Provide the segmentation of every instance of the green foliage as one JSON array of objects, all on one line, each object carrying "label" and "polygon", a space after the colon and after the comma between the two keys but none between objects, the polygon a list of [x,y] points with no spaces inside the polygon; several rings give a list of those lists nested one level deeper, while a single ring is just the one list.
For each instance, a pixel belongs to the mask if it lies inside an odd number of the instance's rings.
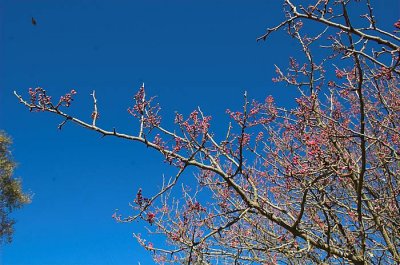
[{"label": "green foliage", "polygon": [[30,202],[30,196],[23,193],[21,186],[21,181],[13,177],[13,173],[16,165],[11,156],[11,153],[9,149],[12,142],[10,138],[5,133],[0,131],[0,243],[5,242],[3,241],[10,243],[12,239],[14,220],[10,217],[10,213],[14,210],[17,209]]}]

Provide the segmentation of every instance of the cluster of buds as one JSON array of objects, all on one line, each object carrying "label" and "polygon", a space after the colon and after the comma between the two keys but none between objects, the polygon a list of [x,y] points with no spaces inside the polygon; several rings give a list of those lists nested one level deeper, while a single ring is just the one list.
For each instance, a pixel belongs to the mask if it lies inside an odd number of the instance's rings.
[{"label": "cluster of buds", "polygon": [[150,128],[158,127],[161,122],[161,117],[158,113],[160,109],[158,104],[152,106],[153,97],[148,100],[145,97],[145,89],[143,84],[142,86],[136,94],[135,93],[134,99],[135,103],[132,108],[128,108],[128,112],[133,116],[141,120],[142,126],[145,128]]},{"label": "cluster of buds", "polygon": [[34,89],[33,88],[29,88],[28,92],[30,97],[30,106],[31,110],[35,109],[36,110],[40,110],[44,111],[50,109],[58,109],[58,107],[63,106],[68,107],[70,106],[72,101],[73,101],[73,97],[76,93],[77,92],[73,89],[68,93],[63,96],[61,96],[58,103],[54,106],[52,102],[51,101],[52,97],[47,95],[45,90],[40,87],[38,87]]},{"label": "cluster of buds", "polygon": [[46,91],[42,88],[40,87],[34,88],[36,89],[29,88],[30,101],[31,105],[38,106],[40,110],[41,109],[44,110],[50,107],[51,107],[51,97],[46,95]]},{"label": "cluster of buds", "polygon": [[69,107],[71,104],[73,100],[73,96],[77,93],[76,92],[73,88],[70,92],[71,93],[68,93],[63,96],[61,96],[59,101],[57,105],[57,107],[62,106],[62,105],[66,107]]},{"label": "cluster of buds", "polygon": [[142,189],[140,188],[137,193],[136,198],[135,197],[134,202],[141,208],[142,208],[148,205],[149,203],[149,199],[144,197],[143,197],[142,193]]},{"label": "cluster of buds", "polygon": [[175,119],[175,123],[176,123],[187,132],[194,138],[198,136],[200,134],[205,134],[209,131],[211,117],[209,116],[199,117],[199,113],[196,109],[195,111],[191,112],[188,119],[184,120],[182,115],[178,113],[176,114]]},{"label": "cluster of buds", "polygon": [[193,202],[188,202],[188,207],[190,211],[202,212],[206,212],[206,209],[204,207],[203,208],[199,202],[191,203]]},{"label": "cluster of buds", "polygon": [[148,213],[146,217],[146,221],[150,223],[148,224],[153,224],[155,220],[154,221],[155,217],[155,214],[150,212],[151,213]]},{"label": "cluster of buds", "polygon": [[377,79],[378,79],[382,78],[386,80],[389,80],[393,78],[392,74],[392,70],[385,67],[381,67],[379,72],[374,76],[376,80]]}]

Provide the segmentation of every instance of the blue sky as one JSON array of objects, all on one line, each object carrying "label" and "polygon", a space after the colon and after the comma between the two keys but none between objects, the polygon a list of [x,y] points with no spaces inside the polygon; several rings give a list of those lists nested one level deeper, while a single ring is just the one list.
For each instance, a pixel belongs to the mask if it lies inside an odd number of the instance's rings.
[{"label": "blue sky", "polygon": [[[90,92],[96,90],[101,116],[97,124],[108,129],[114,127],[121,131],[135,133],[135,120],[125,111],[132,103],[132,97],[143,81],[146,85],[148,95],[156,95],[165,121],[171,125],[175,110],[187,114],[199,105],[206,114],[213,114],[212,129],[218,132],[225,128],[227,120],[225,109],[240,109],[243,91],[247,90],[250,98],[262,99],[271,94],[282,104],[291,104],[295,91],[271,82],[274,72],[273,64],[286,66],[288,56],[298,53],[299,49],[290,38],[281,33],[275,34],[266,42],[255,42],[268,26],[274,25],[282,18],[281,1],[194,1],[136,1],[108,1],[0,0],[0,129],[6,130],[14,139],[13,154],[19,165],[15,175],[22,177],[24,189],[34,194],[32,203],[13,215],[18,221],[13,243],[0,249],[0,264],[14,265],[103,264],[153,264],[150,255],[140,247],[132,237],[132,233],[143,231],[143,223],[118,224],[111,217],[116,207],[124,214],[130,214],[128,204],[141,186],[148,194],[157,189],[163,174],[167,175],[174,172],[162,163],[162,157],[138,144],[110,138],[101,138],[94,133],[68,123],[61,131],[57,130],[60,119],[49,114],[31,113],[20,105],[12,94],[13,89],[26,94],[28,87],[41,86],[56,98],[73,89],[78,91],[70,112],[89,121],[92,108]],[[376,11],[384,28],[392,29],[391,25],[399,16],[399,2],[386,0],[376,2]],[[31,25],[31,16],[37,20],[37,26]],[[190,181],[191,176],[187,174],[185,181]]]}]

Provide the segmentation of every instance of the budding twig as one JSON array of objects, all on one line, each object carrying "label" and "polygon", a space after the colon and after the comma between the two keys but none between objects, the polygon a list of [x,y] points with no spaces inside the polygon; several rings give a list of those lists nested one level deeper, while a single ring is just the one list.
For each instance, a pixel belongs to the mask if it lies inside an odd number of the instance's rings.
[{"label": "budding twig", "polygon": [[96,127],[96,120],[97,120],[99,115],[98,113],[97,104],[97,100],[95,96],[95,90],[93,90],[92,94],[91,94],[93,98],[94,108],[94,112],[93,110],[91,117],[92,115],[92,126]]},{"label": "budding twig", "polygon": [[142,85],[143,92],[143,96],[141,100],[143,105],[143,112],[139,113],[141,114],[140,121],[140,128],[139,137],[142,138],[143,136],[144,121],[145,109],[146,108],[144,104],[145,102],[145,98],[144,83]]}]

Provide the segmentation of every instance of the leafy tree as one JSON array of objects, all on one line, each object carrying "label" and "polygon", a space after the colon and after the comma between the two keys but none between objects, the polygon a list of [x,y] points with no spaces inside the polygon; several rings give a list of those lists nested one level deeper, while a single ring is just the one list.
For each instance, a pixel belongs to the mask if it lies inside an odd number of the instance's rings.
[{"label": "leafy tree", "polygon": [[[163,154],[166,162],[177,168],[177,174],[164,183],[158,194],[146,198],[142,190],[138,190],[133,208],[136,212],[127,218],[115,213],[113,217],[120,222],[130,222],[140,219],[150,224],[150,231],[165,235],[168,245],[155,246],[140,235],[135,235],[139,243],[152,252],[157,263],[214,264],[224,261],[228,264],[301,264],[305,263],[360,264],[389,264],[400,263],[400,90],[399,86],[400,60],[399,35],[400,21],[395,22],[392,29],[384,30],[378,26],[370,1],[330,0],[315,0],[307,7],[284,0],[285,20],[270,29],[258,40],[264,40],[275,31],[284,30],[298,42],[304,56],[300,58],[290,58],[287,70],[276,67],[277,76],[273,81],[285,83],[298,89],[300,95],[295,100],[296,107],[289,109],[276,106],[273,96],[268,96],[264,102],[249,100],[245,92],[243,107],[238,111],[226,111],[232,120],[225,135],[218,136],[210,131],[211,118],[198,109],[186,117],[178,113],[175,119],[175,128],[168,129],[163,127],[158,105],[146,97],[143,85],[135,95],[133,106],[127,110],[138,120],[138,134],[129,136],[115,129],[107,130],[97,126],[98,113],[95,93],[93,93],[94,109],[90,123],[67,114],[63,109],[71,104],[75,91],[67,94],[54,104],[43,88],[29,89],[30,99],[25,99],[14,93],[29,110],[50,112],[65,118],[59,129],[67,122],[72,122],[106,136],[117,137],[141,143]],[[188,168],[196,170],[197,187],[193,190],[184,187],[182,198],[173,198],[170,191]],[[206,202],[201,194],[210,195]]]},{"label": "leafy tree", "polygon": [[11,153],[9,150],[11,144],[11,140],[4,132],[0,132],[0,244],[2,241],[11,242],[12,238],[13,231],[13,226],[15,222],[10,216],[10,213],[14,210],[19,208],[25,204],[30,202],[29,196],[23,193],[21,188],[21,184],[19,180],[13,178],[13,172],[15,168],[15,162],[12,160]]}]

